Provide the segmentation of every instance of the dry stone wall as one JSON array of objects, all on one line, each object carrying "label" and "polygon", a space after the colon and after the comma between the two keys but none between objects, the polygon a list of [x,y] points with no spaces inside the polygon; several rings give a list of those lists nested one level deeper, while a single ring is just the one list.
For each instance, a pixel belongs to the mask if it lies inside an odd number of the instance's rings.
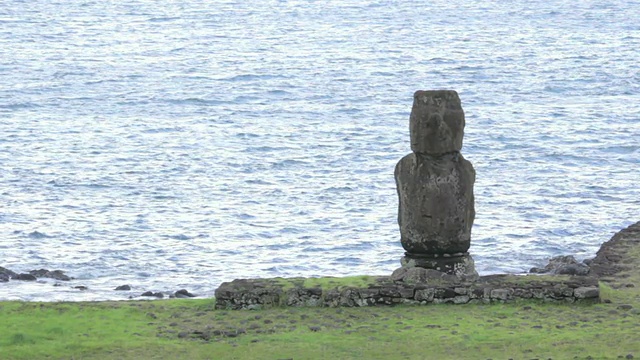
[{"label": "dry stone wall", "polygon": [[508,302],[520,299],[530,299],[551,302],[597,301],[600,297],[597,278],[577,276],[542,276],[492,275],[481,277],[475,282],[459,282],[440,279],[431,279],[425,282],[406,282],[401,280],[395,281],[390,277],[382,276],[377,278],[374,283],[364,287],[337,287],[325,289],[318,287],[308,288],[287,283],[287,279],[240,279],[222,284],[216,291],[216,309],[255,309],[274,306],[349,307],[407,304],[419,305],[449,303],[456,304]]},{"label": "dry stone wall", "polygon": [[618,277],[623,277],[628,268],[640,266],[637,254],[640,247],[640,221],[617,233],[608,241],[604,243],[590,264],[589,276],[555,275],[497,275],[483,276],[474,281],[465,282],[452,275],[433,270],[418,268],[401,268],[389,276],[371,277],[371,281],[364,286],[332,286],[324,288],[319,286],[304,286],[304,279],[240,279],[224,283],[215,292],[217,309],[252,309],[275,306],[319,306],[326,307],[349,306],[367,306],[405,304],[429,304],[448,303],[459,304],[505,302],[520,300],[535,300],[551,302],[569,302],[600,301],[599,281],[612,282]]}]

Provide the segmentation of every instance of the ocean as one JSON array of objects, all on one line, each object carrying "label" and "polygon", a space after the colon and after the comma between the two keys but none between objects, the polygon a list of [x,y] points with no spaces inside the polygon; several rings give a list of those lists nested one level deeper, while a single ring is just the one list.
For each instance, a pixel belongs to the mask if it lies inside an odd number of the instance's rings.
[{"label": "ocean", "polygon": [[[458,92],[467,118],[462,153],[476,168],[475,199],[476,214],[470,250],[480,274],[522,273],[556,255],[574,254],[579,260],[590,258],[612,234],[640,218],[640,2],[629,0],[432,1],[427,3],[387,0],[150,1],[107,1],[5,0],[0,7],[0,265],[18,272],[42,268],[62,270],[76,279],[57,286],[54,280],[0,282],[0,300],[17,299],[33,301],[126,299],[148,290],[169,292],[184,288],[202,297],[212,296],[219,283],[237,278],[387,274],[399,267],[403,251],[399,240],[394,165],[410,151],[408,124],[415,90],[452,89]],[[131,284],[132,292],[112,290],[122,284]]]}]

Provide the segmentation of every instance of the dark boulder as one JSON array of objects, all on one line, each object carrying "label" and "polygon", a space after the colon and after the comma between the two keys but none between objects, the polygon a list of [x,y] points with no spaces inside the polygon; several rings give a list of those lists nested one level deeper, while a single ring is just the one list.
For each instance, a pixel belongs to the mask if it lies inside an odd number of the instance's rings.
[{"label": "dark boulder", "polygon": [[185,289],[182,289],[175,292],[174,295],[175,298],[189,298],[197,296],[189,292]]},{"label": "dark boulder", "polygon": [[548,264],[543,268],[535,268],[530,269],[530,273],[550,274],[559,275],[573,275],[584,276],[589,274],[590,267],[583,263],[579,263],[571,254],[566,256],[557,256],[550,259]]},{"label": "dark boulder", "polygon": [[128,285],[123,285],[116,287],[115,290],[118,291],[127,291],[131,290],[131,287]]},{"label": "dark boulder", "polygon": [[29,281],[36,281],[37,279],[34,275],[23,273],[19,274],[18,274],[12,277],[12,279],[16,280]]},{"label": "dark boulder", "polygon": [[68,281],[73,279],[62,272],[64,271],[58,270],[50,271],[46,269],[41,269],[37,270],[33,270],[28,273],[38,278],[49,278],[62,281]]},{"label": "dark boulder", "polygon": [[143,293],[139,296],[149,297],[164,298],[164,294],[160,292],[157,292],[147,291]]},{"label": "dark boulder", "polygon": [[0,266],[0,277],[4,276],[3,275],[9,278],[10,278],[17,275],[17,273],[16,273],[11,270]]}]

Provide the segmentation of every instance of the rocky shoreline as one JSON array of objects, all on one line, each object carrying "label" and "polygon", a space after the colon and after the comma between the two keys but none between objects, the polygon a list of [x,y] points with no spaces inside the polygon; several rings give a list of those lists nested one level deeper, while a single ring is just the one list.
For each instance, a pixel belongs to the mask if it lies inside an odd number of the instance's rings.
[{"label": "rocky shoreline", "polygon": [[[0,266],[0,283],[12,281],[25,281],[32,282],[37,281],[40,279],[52,279],[58,281],[52,286],[63,286],[63,281],[64,283],[75,279],[67,275],[61,270],[52,270],[42,269],[32,270],[26,273],[18,273],[4,267]],[[138,295],[130,295],[128,299],[133,299],[137,297],[155,298],[159,299],[166,298],[192,298],[198,296],[185,289],[181,289],[173,292],[160,292],[146,291]],[[132,291],[132,287],[127,284],[118,286],[113,289],[115,291]],[[88,287],[81,285],[73,286],[73,288],[82,291],[88,290]]]},{"label": "rocky shoreline", "polygon": [[[618,232],[608,241],[603,243],[594,258],[579,263],[572,255],[553,257],[544,268],[531,268],[530,274],[481,276],[475,281],[459,281],[450,275],[433,270],[417,268],[399,269],[389,276],[380,276],[365,288],[339,287],[324,289],[316,287],[306,288],[300,285],[301,278],[289,279],[239,279],[221,284],[215,293],[219,308],[253,308],[277,304],[293,306],[356,306],[407,303],[464,303],[502,301],[509,301],[522,298],[552,301],[579,301],[587,299],[598,300],[598,282],[610,283],[613,288],[637,286],[624,281],[624,272],[635,264],[640,265],[640,260],[633,257],[634,251],[640,253],[640,221]],[[21,281],[33,282],[43,278],[57,281],[52,286],[61,286],[74,278],[59,270],[35,269],[25,273],[17,273],[0,265],[0,282]],[[193,298],[198,296],[183,288],[175,291],[146,291],[128,296],[129,299],[142,298],[152,299],[175,298]],[[133,291],[132,286],[127,284],[114,287],[112,291]],[[82,291],[89,290],[86,286],[79,285],[72,288]]]},{"label": "rocky shoreline", "polygon": [[251,309],[278,306],[295,306],[346,307],[406,304],[427,304],[450,303],[456,304],[506,302],[525,299],[552,302],[600,301],[599,282],[610,283],[612,287],[635,287],[634,283],[624,283],[620,281],[628,276],[623,273],[640,265],[640,221],[620,231],[601,246],[594,259],[579,263],[571,256],[553,258],[544,269],[532,269],[529,275],[497,275],[483,276],[474,281],[464,281],[458,277],[435,270],[414,267],[400,268],[389,276],[371,277],[359,286],[334,284],[325,287],[305,285],[305,279],[239,279],[222,284],[215,292],[217,309]]}]

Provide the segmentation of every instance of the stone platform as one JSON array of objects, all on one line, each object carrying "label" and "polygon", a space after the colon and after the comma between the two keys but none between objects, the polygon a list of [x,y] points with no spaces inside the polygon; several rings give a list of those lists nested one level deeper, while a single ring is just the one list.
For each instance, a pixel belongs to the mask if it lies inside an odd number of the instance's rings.
[{"label": "stone platform", "polygon": [[389,276],[369,277],[370,283],[363,286],[337,285],[342,281],[348,282],[351,278],[336,279],[335,286],[304,286],[305,279],[241,279],[224,283],[215,291],[217,309],[257,309],[265,307],[290,306],[348,307],[405,304],[423,305],[445,303],[461,304],[474,303],[506,302],[518,299],[537,299],[543,301],[553,301],[572,302],[586,300],[598,300],[599,296],[598,280],[594,277],[544,276],[490,275],[469,283],[432,279],[417,282],[395,281]]},{"label": "stone platform", "polygon": [[437,271],[418,268],[400,269],[389,276],[361,276],[342,278],[304,278],[240,279],[223,283],[215,292],[217,309],[253,309],[277,306],[318,306],[322,307],[391,305],[400,304],[434,304],[445,303],[462,304],[504,302],[526,299],[553,302],[599,302],[599,282],[616,283],[629,276],[629,272],[640,268],[640,221],[615,234],[612,239],[604,243],[590,264],[591,270],[588,276],[548,275],[495,275],[483,276],[474,281],[461,281],[454,277]]}]

